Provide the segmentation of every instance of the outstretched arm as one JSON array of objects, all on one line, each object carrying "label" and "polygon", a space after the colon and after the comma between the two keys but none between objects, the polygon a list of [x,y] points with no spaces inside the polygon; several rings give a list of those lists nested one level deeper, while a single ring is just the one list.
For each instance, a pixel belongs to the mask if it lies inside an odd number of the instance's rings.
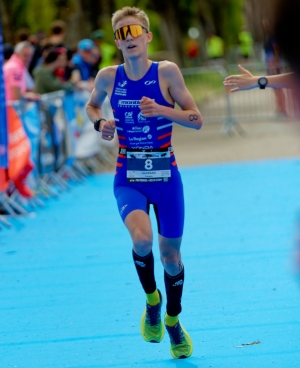
[{"label": "outstretched arm", "polygon": [[[261,76],[254,76],[247,70],[240,65],[238,67],[242,74],[240,75],[233,75],[226,77],[223,83],[225,87],[232,87],[231,92],[237,92],[239,91],[248,90],[259,87],[258,80]],[[285,73],[287,74],[282,74],[267,76],[268,83],[265,87],[274,88],[294,88],[295,84],[295,77],[294,73]]]},{"label": "outstretched arm", "polygon": [[191,128],[200,129],[202,125],[202,117],[190,93],[186,87],[181,72],[175,63],[168,63],[162,67],[162,83],[167,83],[169,92],[170,95],[179,106],[181,110],[169,108],[158,104],[150,98],[144,97],[142,98],[140,106],[142,114],[147,117],[154,117],[158,116],[163,117],[180,125]]}]

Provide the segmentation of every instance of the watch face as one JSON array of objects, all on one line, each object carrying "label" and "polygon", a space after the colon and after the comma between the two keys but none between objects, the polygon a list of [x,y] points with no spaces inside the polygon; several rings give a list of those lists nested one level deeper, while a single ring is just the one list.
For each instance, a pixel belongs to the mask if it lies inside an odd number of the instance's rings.
[{"label": "watch face", "polygon": [[259,84],[262,86],[266,86],[267,84],[267,78],[263,77],[259,78]]}]

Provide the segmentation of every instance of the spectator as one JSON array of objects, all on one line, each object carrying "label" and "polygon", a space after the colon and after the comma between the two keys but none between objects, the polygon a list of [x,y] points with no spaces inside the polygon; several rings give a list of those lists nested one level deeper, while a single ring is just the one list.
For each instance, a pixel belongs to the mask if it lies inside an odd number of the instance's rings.
[{"label": "spectator", "polygon": [[[77,81],[73,80],[72,75],[74,68],[74,66],[72,60],[74,52],[70,49],[67,48],[66,50],[67,60],[67,64],[65,70],[65,80],[71,80],[76,82]],[[80,78],[77,79],[80,80]]]},{"label": "spectator", "polygon": [[63,82],[68,81],[69,77],[67,74],[68,60],[68,53],[66,48],[62,47],[57,47],[56,50],[60,56],[59,57],[61,60],[60,66],[55,70],[54,71],[55,76],[61,81]]},{"label": "spectator", "polygon": [[5,64],[8,61],[13,54],[14,52],[14,47],[9,43],[5,43],[3,46],[4,62]]},{"label": "spectator", "polygon": [[61,48],[53,48],[48,49],[44,61],[41,65],[34,69],[33,73],[35,81],[35,91],[41,94],[48,93],[60,90],[72,91],[74,87],[74,83],[70,82],[66,82],[61,80],[55,75],[55,71],[59,70],[65,67],[67,62],[67,57],[66,52],[61,52]]},{"label": "spectator", "polygon": [[197,66],[199,61],[200,50],[200,46],[196,39],[189,37],[186,41],[186,54],[188,58],[193,66]]},{"label": "spectator", "polygon": [[[271,29],[268,18],[264,18],[262,22],[265,35],[264,49],[268,75],[273,75],[280,74],[282,65],[279,48],[275,39],[271,32]],[[274,88],[275,97],[276,101],[276,112],[279,117],[286,117],[287,115],[285,100],[285,96],[283,90],[279,88]]]},{"label": "spectator", "polygon": [[219,60],[224,57],[224,42],[222,38],[216,35],[211,33],[208,37],[206,42],[206,46],[207,56],[208,56],[210,60]]},{"label": "spectator", "polygon": [[60,20],[56,20],[51,24],[51,28],[49,37],[44,40],[46,42],[44,43],[49,43],[53,45],[54,46],[59,46],[63,47],[65,46],[64,41],[64,39],[66,35],[67,28],[65,22]]},{"label": "spectator", "polygon": [[32,75],[33,69],[37,66],[38,62],[42,55],[42,48],[41,43],[46,39],[46,35],[44,31],[40,30],[34,34],[29,37],[29,40],[34,47],[34,53],[32,58],[28,69],[30,74]]},{"label": "spectator", "polygon": [[33,52],[33,47],[28,41],[23,41],[15,46],[14,52],[8,61],[4,65],[3,69],[5,84],[6,97],[7,101],[18,100],[22,98],[26,98],[34,100],[40,99],[38,95],[28,90],[28,72],[27,68],[31,60]]},{"label": "spectator", "polygon": [[98,65],[100,57],[99,51],[95,44],[92,40],[88,39],[82,39],[78,44],[77,49],[77,53],[73,57],[72,61],[74,66],[74,70],[72,75],[75,80],[79,79],[86,82],[90,85],[90,89],[92,89],[95,77],[98,70]]},{"label": "spectator", "polygon": [[101,57],[99,65],[99,69],[117,64],[120,60],[116,60],[117,50],[115,46],[108,43],[104,40],[105,35],[104,31],[99,29],[99,30],[92,31],[91,38],[95,43],[99,49],[100,51],[100,57]]},{"label": "spectator", "polygon": [[99,48],[95,45],[96,46],[92,49],[91,56],[91,60],[92,68],[91,75],[93,79],[95,79],[99,70],[100,60],[101,62],[101,56]]},{"label": "spectator", "polygon": [[[28,79],[29,73],[27,69],[33,53],[33,47],[27,40],[19,43],[15,46],[13,54],[5,64],[3,68],[6,96],[7,101],[18,100],[22,98],[27,98],[33,100],[38,100],[40,96],[32,92],[28,92]],[[8,129],[9,135],[16,131],[18,132],[17,138],[24,143],[24,153],[22,150],[22,155],[18,156],[18,165],[20,165],[19,170],[12,175],[9,169],[9,175],[15,186],[21,195],[29,198],[33,196],[31,189],[26,184],[26,180],[28,175],[34,166],[29,158],[29,146],[28,138],[25,133],[22,125],[19,119],[8,118],[7,125],[8,123]],[[9,156],[12,161],[14,159]]]},{"label": "spectator", "polygon": [[37,67],[43,63],[45,58],[47,55],[49,50],[56,47],[51,44],[52,43],[47,43],[43,42],[43,45],[41,47],[41,55],[39,59],[37,61],[35,67]]},{"label": "spectator", "polygon": [[251,33],[245,29],[244,29],[238,34],[239,46],[239,55],[244,59],[248,59],[253,56],[254,52],[253,51],[253,38]]},{"label": "spectator", "polygon": [[24,41],[28,41],[29,37],[30,37],[30,33],[29,29],[25,28],[21,28],[16,31],[15,38],[15,43],[17,44]]}]

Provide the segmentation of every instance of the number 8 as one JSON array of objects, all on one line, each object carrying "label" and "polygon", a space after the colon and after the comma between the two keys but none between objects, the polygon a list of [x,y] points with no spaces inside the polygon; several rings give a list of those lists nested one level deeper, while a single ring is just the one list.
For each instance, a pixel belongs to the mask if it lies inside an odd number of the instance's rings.
[{"label": "number 8", "polygon": [[152,161],[151,159],[147,159],[145,162],[145,169],[147,170],[151,170],[153,168]]}]

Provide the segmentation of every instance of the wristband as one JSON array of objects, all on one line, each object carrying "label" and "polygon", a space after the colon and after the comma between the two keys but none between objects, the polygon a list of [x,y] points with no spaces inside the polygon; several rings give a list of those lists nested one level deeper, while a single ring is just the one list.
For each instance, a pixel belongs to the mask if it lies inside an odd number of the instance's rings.
[{"label": "wristband", "polygon": [[99,132],[100,132],[99,127],[100,129],[100,124],[102,120],[106,121],[106,119],[102,118],[100,118],[98,119],[93,122],[94,126],[94,129]]}]

